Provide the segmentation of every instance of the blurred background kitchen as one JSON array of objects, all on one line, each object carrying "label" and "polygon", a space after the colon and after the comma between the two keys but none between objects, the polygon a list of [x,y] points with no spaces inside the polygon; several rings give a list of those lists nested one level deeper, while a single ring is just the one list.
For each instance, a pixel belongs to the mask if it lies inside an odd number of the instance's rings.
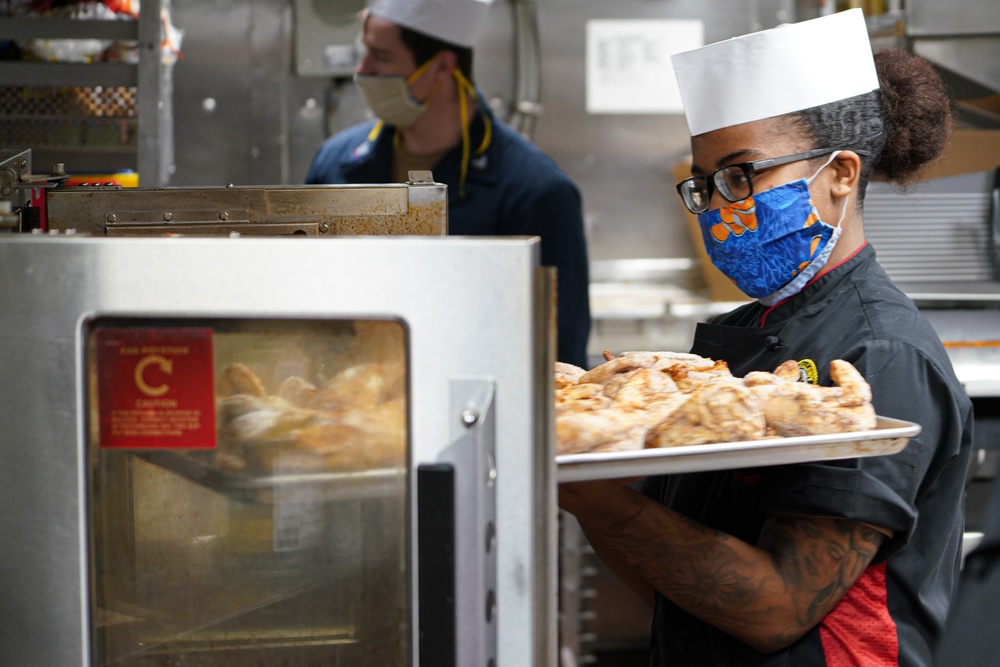
[{"label": "blurred background kitchen", "polygon": [[[672,185],[684,169],[690,138],[682,115],[666,101],[647,106],[670,83],[669,53],[859,5],[865,9],[874,47],[903,47],[930,58],[953,89],[960,132],[929,182],[902,193],[872,186],[866,211],[869,235],[888,271],[922,304],[940,329],[980,413],[980,458],[969,478],[991,479],[1000,417],[1000,347],[996,343],[1000,224],[995,175],[1000,159],[1000,5],[994,0],[839,0],[494,0],[484,33],[475,49],[475,82],[496,112],[550,155],[577,183],[582,193],[591,266],[593,327],[588,354],[595,361],[604,349],[687,349],[694,323],[742,298],[708,264]],[[36,174],[60,163],[77,179],[147,186],[299,184],[323,138],[368,117],[352,81],[363,0],[158,0],[78,3],[72,12],[53,2],[0,0],[0,148],[31,149]],[[563,631],[582,664],[636,664],[649,632],[642,611],[587,556],[564,553]],[[74,27],[74,18],[108,18],[105,26]]]},{"label": "blurred background kitchen", "polygon": [[[960,11],[929,0],[624,0],[495,0],[476,51],[475,81],[495,110],[545,151],[577,182],[582,193],[591,265],[594,326],[588,353],[596,359],[603,349],[686,347],[693,321],[715,308],[714,302],[742,298],[706,265],[672,186],[688,152],[688,133],[682,114],[644,105],[640,91],[672,85],[669,53],[853,6],[865,8],[875,47],[900,46],[918,51],[938,64],[956,93],[960,126],[984,130],[1000,126],[999,6],[991,0],[960,0]],[[148,9],[162,8],[162,67],[128,47],[129,28],[119,19],[93,36],[22,20],[59,2],[11,0],[0,2],[0,141],[6,148],[31,148],[36,172],[62,162],[71,173],[104,174],[134,169],[142,185],[301,184],[314,153],[324,138],[365,118],[367,112],[352,83],[362,0],[144,0]],[[76,61],[59,68],[39,69],[35,59],[93,61],[88,69]],[[114,0],[97,4],[138,15],[138,2]],[[161,22],[136,22],[149,40],[161,38]],[[609,76],[632,81],[631,88],[600,88]],[[71,44],[91,46],[87,53],[64,49],[60,36],[76,37]],[[98,62],[105,47],[112,52],[113,62]]]}]

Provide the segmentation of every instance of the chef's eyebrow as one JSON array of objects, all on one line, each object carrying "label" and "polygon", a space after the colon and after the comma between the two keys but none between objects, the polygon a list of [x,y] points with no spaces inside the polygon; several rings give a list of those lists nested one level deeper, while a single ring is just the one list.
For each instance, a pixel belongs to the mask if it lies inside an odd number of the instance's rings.
[{"label": "chef's eyebrow", "polygon": [[[753,149],[746,148],[735,151],[721,158],[716,162],[715,167],[717,169],[727,165],[733,163],[742,158],[754,157],[759,156],[764,156],[763,152]],[[692,165],[691,172],[698,175],[706,173],[704,169],[696,165]]]}]

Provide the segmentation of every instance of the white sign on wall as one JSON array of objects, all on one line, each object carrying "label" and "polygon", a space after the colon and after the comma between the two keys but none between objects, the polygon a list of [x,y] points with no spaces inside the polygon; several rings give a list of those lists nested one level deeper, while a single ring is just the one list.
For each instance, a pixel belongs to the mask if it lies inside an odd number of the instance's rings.
[{"label": "white sign on wall", "polygon": [[587,111],[594,114],[627,113],[681,113],[682,106],[670,58],[672,54],[697,48],[704,44],[704,25],[702,20],[677,20],[639,19],[635,20],[590,20],[587,24],[587,60],[586,97]]}]

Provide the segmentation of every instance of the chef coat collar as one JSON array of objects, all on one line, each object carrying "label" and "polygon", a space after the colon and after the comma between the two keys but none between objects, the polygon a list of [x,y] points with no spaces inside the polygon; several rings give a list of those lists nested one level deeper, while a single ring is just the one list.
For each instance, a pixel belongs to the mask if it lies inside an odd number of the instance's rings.
[{"label": "chef coat collar", "polygon": [[[855,255],[813,281],[800,293],[770,308],[765,307],[758,302],[752,302],[709,322],[697,324],[691,352],[707,357],[728,359],[734,374],[741,376],[752,370],[772,370],[779,364],[789,359],[790,352],[786,345],[786,329],[796,320],[808,320],[812,314],[825,310],[843,289],[848,288],[857,272],[864,272],[875,263],[875,251],[866,243]],[[825,372],[820,365],[816,380],[822,384],[829,382]]]},{"label": "chef coat collar", "polygon": [[823,272],[811,281],[798,293],[769,307],[757,303],[760,308],[758,326],[763,328],[786,321],[805,308],[813,307],[818,301],[823,301],[857,268],[875,262],[875,251],[866,240],[855,253],[837,265]]}]

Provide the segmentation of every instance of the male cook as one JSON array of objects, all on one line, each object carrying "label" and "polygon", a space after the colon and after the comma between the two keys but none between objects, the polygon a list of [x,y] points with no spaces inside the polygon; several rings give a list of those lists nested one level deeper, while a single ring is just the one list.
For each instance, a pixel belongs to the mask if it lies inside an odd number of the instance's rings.
[{"label": "male cook", "polygon": [[448,185],[448,226],[451,235],[538,236],[542,239],[541,263],[558,268],[558,360],[586,367],[586,348],[590,328],[588,261],[579,190],[551,159],[496,117],[472,82],[473,48],[492,0],[370,0],[363,22],[362,41],[365,51],[354,78],[361,95],[376,118],[347,129],[326,140],[319,149],[305,179],[310,184],[405,182],[410,170],[431,170],[436,181]]}]

